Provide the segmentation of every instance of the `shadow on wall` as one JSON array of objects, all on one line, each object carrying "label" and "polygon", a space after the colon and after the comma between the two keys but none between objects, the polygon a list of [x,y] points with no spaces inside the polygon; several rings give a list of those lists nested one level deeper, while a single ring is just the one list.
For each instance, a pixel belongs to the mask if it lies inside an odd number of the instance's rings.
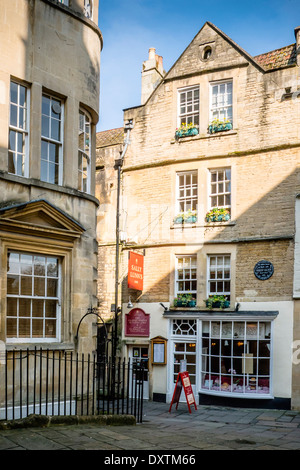
[{"label": "shadow on wall", "polygon": [[[205,224],[198,221],[199,225],[193,228],[181,226],[172,230],[177,230],[176,240],[159,246],[158,240],[147,239],[147,243],[129,247],[123,248],[123,272],[126,272],[129,250],[138,251],[145,248],[144,269],[144,288],[143,292],[128,289],[127,273],[122,277],[122,302],[127,303],[130,295],[132,303],[139,302],[167,302],[174,299],[169,295],[173,290],[175,273],[169,269],[171,257],[176,255],[211,254],[215,253],[226,254],[229,246],[235,246],[235,274],[235,301],[276,300],[291,300],[293,291],[294,249],[295,221],[295,199],[300,190],[300,173],[298,168],[289,174],[292,162],[288,158],[280,160],[280,155],[277,163],[281,169],[281,174],[286,174],[286,178],[274,186],[273,172],[276,165],[271,166],[268,173],[258,177],[254,170],[247,178],[247,188],[238,186],[236,193],[236,207],[239,214],[236,218],[227,224]],[[274,265],[274,273],[271,278],[263,282],[255,277],[253,271],[257,261],[268,260]],[[200,308],[205,307],[204,301],[207,295],[206,290],[206,266],[205,271],[199,273],[198,284],[198,290],[200,297],[197,302]],[[262,194],[265,187],[270,187],[269,191],[259,198],[255,197],[256,202],[243,211],[243,206],[251,199],[250,195],[252,191]],[[148,182],[141,181],[141,185]],[[197,245],[202,247],[197,250]]]}]

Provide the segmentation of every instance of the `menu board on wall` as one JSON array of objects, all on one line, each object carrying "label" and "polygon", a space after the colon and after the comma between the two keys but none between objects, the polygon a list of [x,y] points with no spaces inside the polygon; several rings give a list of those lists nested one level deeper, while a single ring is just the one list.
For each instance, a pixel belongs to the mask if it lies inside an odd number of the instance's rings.
[{"label": "menu board on wall", "polygon": [[152,355],[151,353],[152,360],[152,364],[155,365],[165,365],[166,363],[166,358],[167,340],[161,336],[157,336],[157,337],[151,339],[152,349]]}]

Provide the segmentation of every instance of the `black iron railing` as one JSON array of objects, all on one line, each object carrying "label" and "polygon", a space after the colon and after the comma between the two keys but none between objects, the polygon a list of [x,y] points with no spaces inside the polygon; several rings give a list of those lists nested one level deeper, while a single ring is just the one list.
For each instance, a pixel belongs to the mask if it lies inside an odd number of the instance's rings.
[{"label": "black iron railing", "polygon": [[71,351],[36,349],[6,351],[4,360],[2,359],[0,365],[0,419],[5,420],[22,418],[31,414],[54,415],[79,415],[110,414],[127,414],[134,415],[138,423],[142,423],[144,381],[148,372],[143,366],[134,362],[102,356],[100,361],[93,355],[78,354]]}]

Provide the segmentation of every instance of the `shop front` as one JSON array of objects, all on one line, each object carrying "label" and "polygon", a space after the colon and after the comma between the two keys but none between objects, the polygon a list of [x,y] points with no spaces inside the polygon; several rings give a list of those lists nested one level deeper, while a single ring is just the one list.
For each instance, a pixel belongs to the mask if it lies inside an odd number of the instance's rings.
[{"label": "shop front", "polygon": [[[280,402],[280,406],[289,407],[290,403],[289,387],[284,388],[283,383],[274,388],[274,384],[278,382],[278,370],[284,369],[286,378],[290,372],[290,364],[286,353],[280,355],[278,311],[254,311],[234,312],[227,314],[220,312],[198,312],[194,315],[187,311],[168,311],[163,315],[169,320],[169,339],[168,384],[167,401],[171,401],[174,385],[183,360],[186,365],[186,369],[189,374],[194,394],[198,404],[229,404],[240,403],[242,407],[244,402],[250,400],[252,404],[264,400],[263,406],[271,407]],[[277,363],[273,364],[275,356]]]}]

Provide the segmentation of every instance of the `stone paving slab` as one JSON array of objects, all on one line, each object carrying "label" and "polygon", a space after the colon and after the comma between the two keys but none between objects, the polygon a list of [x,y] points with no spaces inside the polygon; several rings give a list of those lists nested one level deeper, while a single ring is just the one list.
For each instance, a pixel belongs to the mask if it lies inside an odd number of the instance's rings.
[{"label": "stone paving slab", "polygon": [[132,454],[145,455],[150,452],[181,451],[189,454],[207,450],[300,450],[300,413],[296,411],[242,409],[218,407],[200,407],[190,414],[183,403],[180,410],[172,410],[170,414],[168,404],[148,402],[144,407],[144,424],[114,426],[91,423],[68,425],[61,423],[55,426],[25,429],[9,429],[0,431],[0,450],[19,450],[23,449],[34,450],[100,450],[106,455],[110,455],[114,452],[132,452]]}]

